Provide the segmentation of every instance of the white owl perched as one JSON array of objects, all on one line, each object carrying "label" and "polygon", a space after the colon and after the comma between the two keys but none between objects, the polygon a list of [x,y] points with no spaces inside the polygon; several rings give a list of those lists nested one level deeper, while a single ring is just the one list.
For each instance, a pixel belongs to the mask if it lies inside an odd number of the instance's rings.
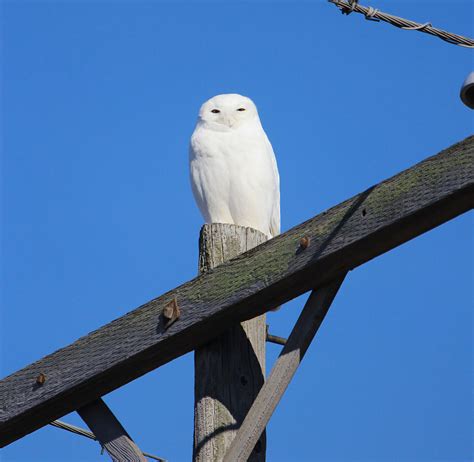
[{"label": "white owl perched", "polygon": [[215,96],[203,104],[200,110],[196,127],[191,138],[189,154],[191,184],[194,196],[206,223],[226,223],[255,228],[272,238],[280,233],[280,207],[279,174],[273,150],[260,121],[256,106],[249,98],[236,94],[224,94]]}]

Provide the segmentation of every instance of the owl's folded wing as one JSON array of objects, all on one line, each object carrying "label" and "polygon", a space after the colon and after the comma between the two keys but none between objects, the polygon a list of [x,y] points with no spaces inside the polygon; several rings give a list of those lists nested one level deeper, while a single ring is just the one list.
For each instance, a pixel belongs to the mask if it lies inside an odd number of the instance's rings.
[{"label": "owl's folded wing", "polygon": [[274,188],[271,194],[273,194],[273,203],[272,214],[270,218],[270,232],[273,238],[274,237],[280,234],[280,185],[279,174],[277,165],[276,160],[272,146],[270,142],[267,137],[267,147],[269,155],[272,161],[272,166],[274,178]]}]

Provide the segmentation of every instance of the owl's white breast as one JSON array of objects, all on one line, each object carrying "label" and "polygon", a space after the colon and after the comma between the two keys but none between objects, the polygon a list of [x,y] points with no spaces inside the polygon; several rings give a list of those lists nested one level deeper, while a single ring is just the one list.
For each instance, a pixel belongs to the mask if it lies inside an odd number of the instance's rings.
[{"label": "owl's white breast", "polygon": [[223,131],[217,131],[198,124],[191,138],[190,153],[190,171],[193,193],[206,222],[231,223],[255,228],[267,234],[272,235],[270,222],[275,211],[275,202],[279,200],[279,184],[278,175],[275,168],[273,151],[260,123]]}]

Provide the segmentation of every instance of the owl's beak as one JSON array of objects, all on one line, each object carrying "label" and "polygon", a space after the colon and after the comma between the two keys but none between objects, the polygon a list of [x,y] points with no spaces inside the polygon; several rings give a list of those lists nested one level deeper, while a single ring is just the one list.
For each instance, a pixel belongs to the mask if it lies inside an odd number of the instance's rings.
[{"label": "owl's beak", "polygon": [[230,117],[226,117],[225,120],[226,125],[230,127],[231,128],[234,124],[234,119]]}]

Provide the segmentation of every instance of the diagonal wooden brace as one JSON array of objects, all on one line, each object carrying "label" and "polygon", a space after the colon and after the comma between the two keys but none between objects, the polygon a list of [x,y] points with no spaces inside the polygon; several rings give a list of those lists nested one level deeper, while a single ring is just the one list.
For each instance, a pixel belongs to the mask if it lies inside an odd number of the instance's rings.
[{"label": "diagonal wooden brace", "polygon": [[224,462],[246,462],[250,455],[295,373],[306,351],[318,330],[329,308],[347,273],[320,289],[312,292],[301,313],[280,355],[274,365],[268,379],[264,384],[243,422],[237,434],[225,456]]},{"label": "diagonal wooden brace", "polygon": [[77,410],[78,413],[90,429],[114,462],[147,462],[146,458],[115,416],[102,399],[98,399]]}]

